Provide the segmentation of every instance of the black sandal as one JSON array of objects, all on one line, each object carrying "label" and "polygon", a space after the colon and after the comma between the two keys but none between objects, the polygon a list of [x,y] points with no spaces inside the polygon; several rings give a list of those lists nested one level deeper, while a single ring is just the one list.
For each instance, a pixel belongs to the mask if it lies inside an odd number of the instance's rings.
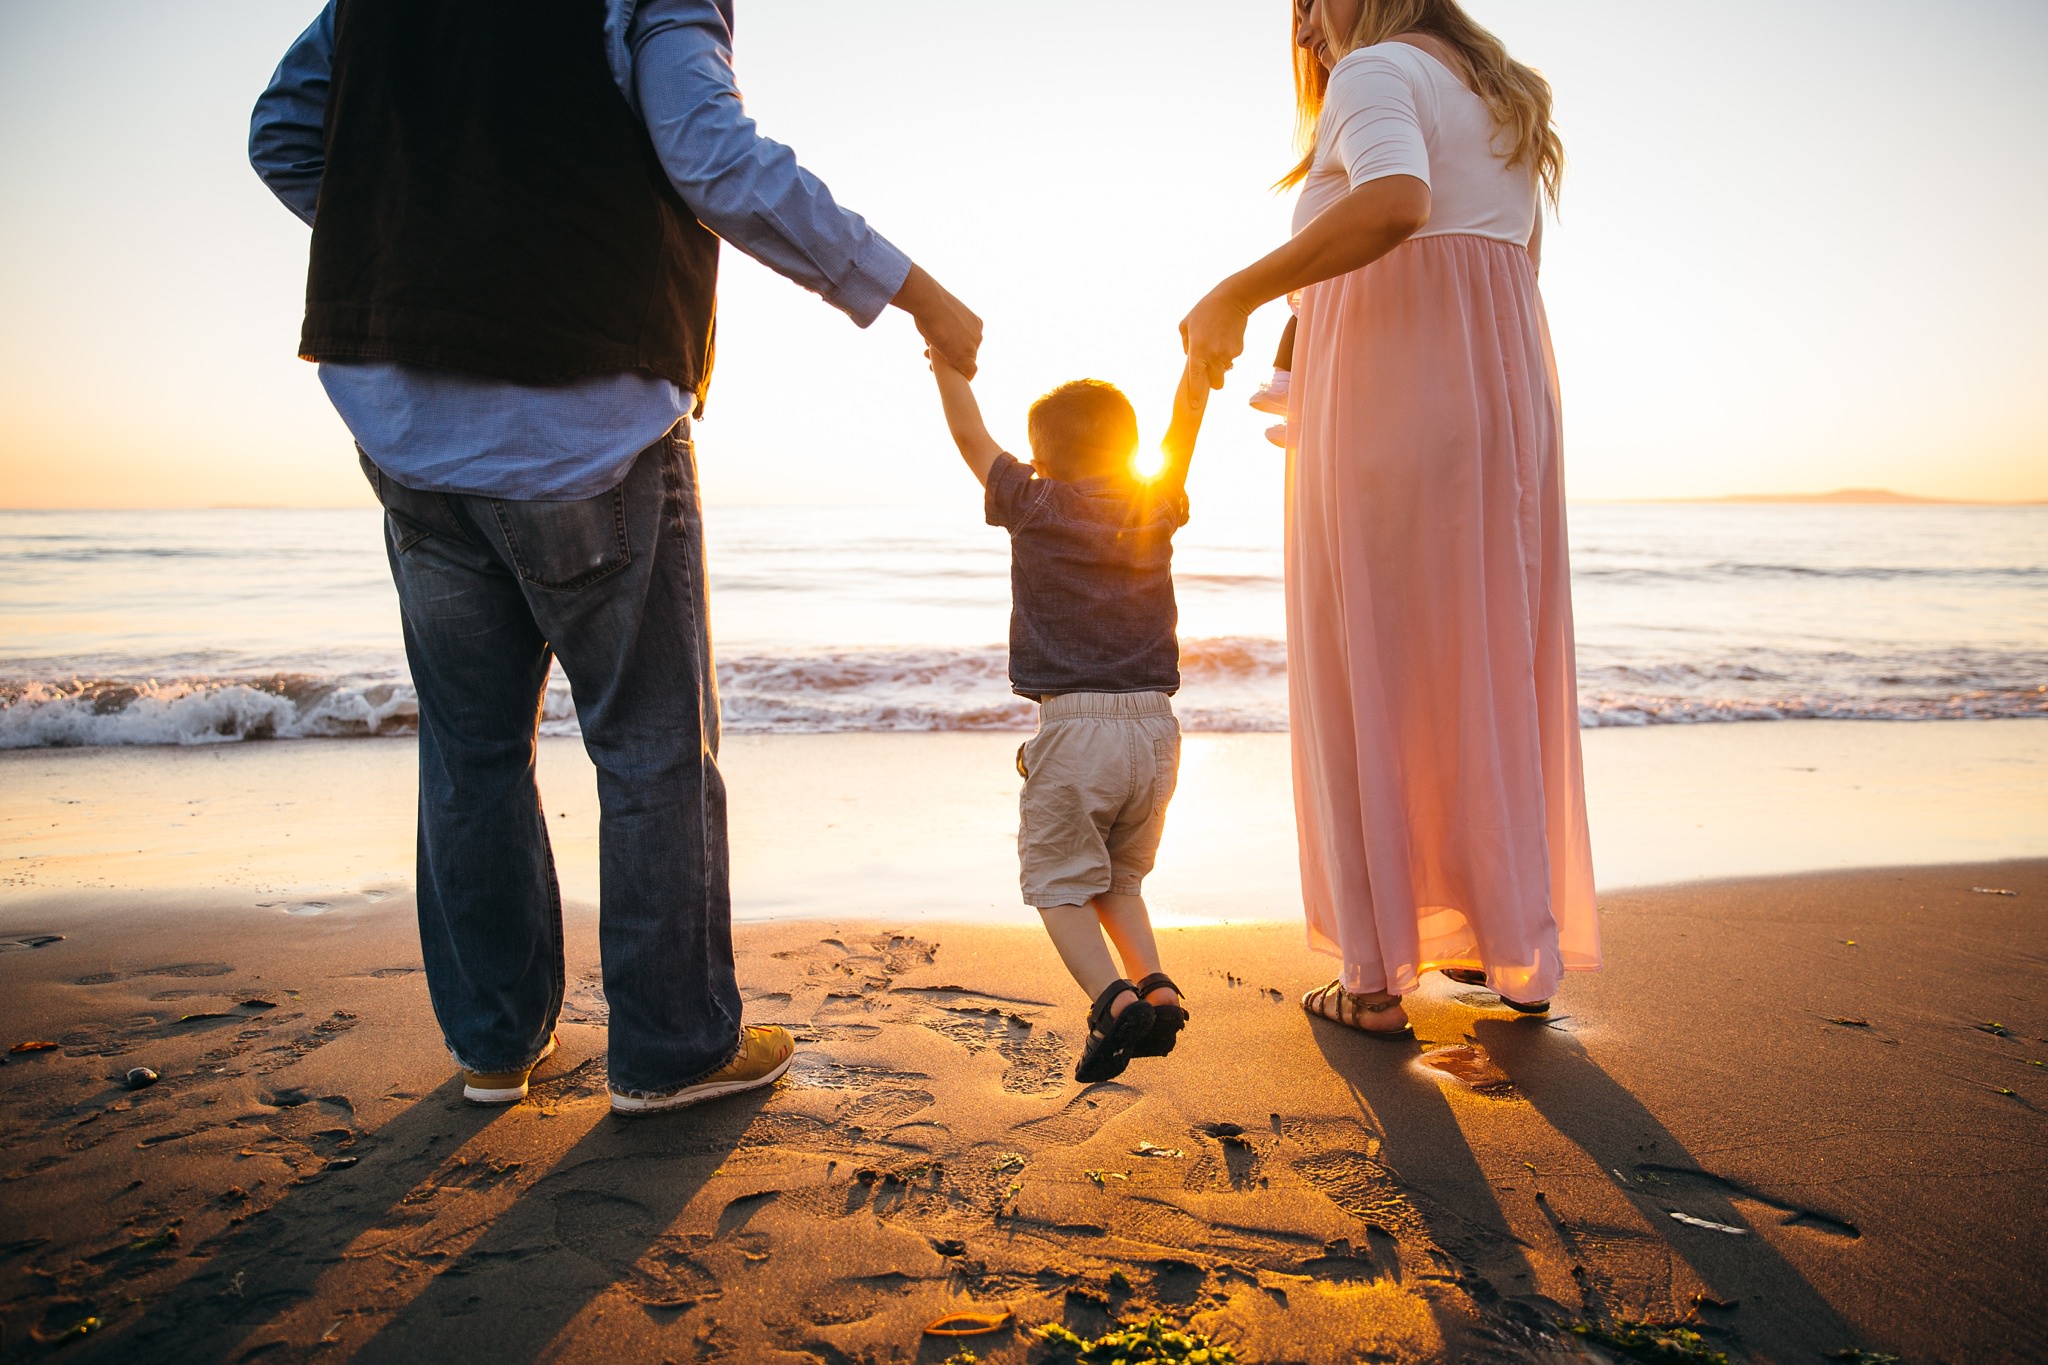
[{"label": "black sandal", "polygon": [[1458,968],[1440,968],[1441,973],[1447,978],[1458,983],[1493,990],[1504,1005],[1522,1014],[1543,1014],[1549,1011],[1551,1002],[1547,1000],[1524,1004],[1503,995],[1490,986],[1485,972],[1476,969]]},{"label": "black sandal", "polygon": [[1131,1057],[1152,1057],[1169,1055],[1175,1048],[1178,1036],[1189,1020],[1180,988],[1163,972],[1149,975],[1136,983],[1135,990],[1140,1000],[1145,1001],[1150,994],[1161,989],[1172,990],[1180,999],[1178,1003],[1152,1006],[1155,1016],[1151,1030],[1130,1049]]},{"label": "black sandal", "polygon": [[[1135,983],[1124,978],[1110,983],[1096,1000],[1089,1014],[1089,1038],[1074,1073],[1075,1081],[1088,1084],[1115,1078],[1126,1069],[1133,1047],[1151,1032],[1156,1014],[1154,1007],[1147,1003]],[[1126,991],[1136,998],[1121,1014],[1111,1014],[1111,1004]]]}]

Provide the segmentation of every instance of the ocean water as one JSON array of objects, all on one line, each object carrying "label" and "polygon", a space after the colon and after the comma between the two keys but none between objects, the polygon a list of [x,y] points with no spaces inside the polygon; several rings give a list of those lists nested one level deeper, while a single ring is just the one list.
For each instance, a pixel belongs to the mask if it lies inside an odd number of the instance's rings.
[{"label": "ocean water", "polygon": [[[1755,722],[1796,716],[1888,720],[2048,716],[2048,508],[1576,505],[1571,514],[1583,725]],[[144,512],[0,512],[0,747],[223,742],[411,734],[417,723],[375,511],[220,510]],[[1006,690],[1008,575],[1005,536],[973,519],[909,508],[713,507],[706,512],[724,720],[729,732],[1029,729],[1033,708]],[[1176,543],[1185,686],[1176,705],[1188,730],[1280,731],[1286,724],[1281,562],[1277,534],[1258,519],[1197,518]],[[558,673],[545,703],[544,730],[575,733],[574,708]]]}]

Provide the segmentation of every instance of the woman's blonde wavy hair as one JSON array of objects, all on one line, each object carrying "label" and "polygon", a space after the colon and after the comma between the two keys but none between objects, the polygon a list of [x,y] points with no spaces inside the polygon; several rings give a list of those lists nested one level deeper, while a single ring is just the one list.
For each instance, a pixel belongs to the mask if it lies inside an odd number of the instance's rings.
[{"label": "woman's blonde wavy hair", "polygon": [[[1511,58],[1501,40],[1469,17],[1454,0],[1362,0],[1358,19],[1348,35],[1326,29],[1325,40],[1331,52],[1340,58],[1360,48],[1386,42],[1403,33],[1423,33],[1444,41],[1466,60],[1476,93],[1492,111],[1497,131],[1497,146],[1505,149],[1509,166],[1534,164],[1547,198],[1555,205],[1560,195],[1565,159],[1561,140],[1551,122],[1552,93],[1548,83],[1537,71]],[[1302,182],[1313,165],[1315,129],[1327,91],[1329,73],[1312,53],[1294,44],[1294,79],[1296,94],[1296,143],[1303,153],[1299,161],[1275,186],[1283,190]],[[1290,9],[1290,43],[1300,6]]]}]

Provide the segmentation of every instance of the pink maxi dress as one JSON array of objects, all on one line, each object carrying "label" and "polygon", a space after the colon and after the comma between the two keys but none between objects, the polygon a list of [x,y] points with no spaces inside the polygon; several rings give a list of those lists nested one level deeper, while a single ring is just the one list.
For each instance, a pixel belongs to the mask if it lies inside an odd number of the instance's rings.
[{"label": "pink maxi dress", "polygon": [[1563,971],[1597,969],[1600,949],[1583,789],[1555,364],[1528,245],[1538,222],[1535,171],[1499,157],[1487,107],[1437,60],[1407,44],[1386,43],[1352,52],[1334,70],[1295,230],[1353,187],[1387,175],[1415,175],[1431,184],[1432,217],[1422,232],[1368,267],[1307,289],[1300,304],[1290,415],[1285,558],[1291,735],[1301,869],[1310,946],[1339,958],[1347,991],[1409,993],[1432,967],[1482,968],[1497,991],[1524,1002],[1550,998]]}]

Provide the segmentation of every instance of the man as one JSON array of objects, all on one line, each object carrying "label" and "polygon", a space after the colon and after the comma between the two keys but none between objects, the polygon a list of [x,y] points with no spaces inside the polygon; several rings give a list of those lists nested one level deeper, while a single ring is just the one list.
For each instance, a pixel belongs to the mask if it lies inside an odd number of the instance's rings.
[{"label": "man", "polygon": [[890,303],[910,313],[928,346],[971,374],[981,321],[753,127],[731,73],[731,0],[332,0],[288,52],[253,114],[250,159],[271,190],[313,228],[302,348],[357,442],[381,505],[420,715],[418,915],[431,998],[469,1099],[488,1105],[523,1098],[532,1069],[553,1050],[564,975],[559,896],[533,773],[537,712],[552,659],[568,676],[603,807],[600,923],[613,1109],[627,1114],[669,1110],[772,1082],[788,1068],[795,1044],[783,1028],[743,1026],[731,946],[725,808],[690,417],[700,415],[710,374],[717,251],[723,238],[867,325]]}]

